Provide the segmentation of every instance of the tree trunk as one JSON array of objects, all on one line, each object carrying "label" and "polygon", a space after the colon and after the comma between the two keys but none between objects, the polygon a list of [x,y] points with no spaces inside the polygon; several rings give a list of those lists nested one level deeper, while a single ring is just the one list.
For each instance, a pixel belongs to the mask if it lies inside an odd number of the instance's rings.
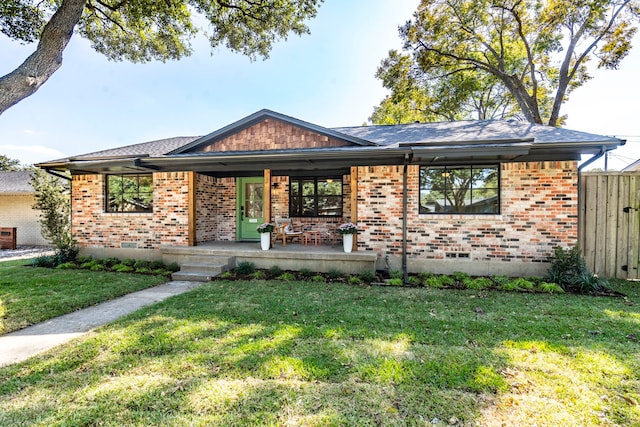
[{"label": "tree trunk", "polygon": [[59,69],[62,63],[62,53],[71,37],[75,26],[81,18],[87,0],[64,0],[43,29],[36,51],[27,58],[20,66],[10,73],[0,78],[0,115],[15,104],[36,92],[42,84]]}]

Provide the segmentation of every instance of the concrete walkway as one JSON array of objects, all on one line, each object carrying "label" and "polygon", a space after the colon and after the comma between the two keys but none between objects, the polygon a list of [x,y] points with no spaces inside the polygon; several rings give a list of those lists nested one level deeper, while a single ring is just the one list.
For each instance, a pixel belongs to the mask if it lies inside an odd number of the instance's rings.
[{"label": "concrete walkway", "polygon": [[164,300],[169,297],[187,292],[203,285],[202,282],[173,281],[161,285],[136,292],[109,301],[52,319],[40,324],[35,325],[4,335],[0,337],[0,367],[26,360],[30,357],[88,333],[97,327],[104,325],[141,308]]}]

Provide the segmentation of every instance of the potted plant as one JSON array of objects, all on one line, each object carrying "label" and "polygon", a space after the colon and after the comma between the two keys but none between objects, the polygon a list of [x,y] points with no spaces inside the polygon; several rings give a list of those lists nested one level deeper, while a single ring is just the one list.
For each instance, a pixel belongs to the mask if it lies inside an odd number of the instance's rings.
[{"label": "potted plant", "polygon": [[337,230],[338,234],[343,235],[343,247],[345,252],[349,253],[352,251],[353,243],[353,236],[358,233],[357,226],[352,223],[346,223],[340,225]]},{"label": "potted plant", "polygon": [[271,223],[265,223],[258,225],[257,230],[261,237],[261,250],[269,250],[270,248],[271,238],[270,234],[274,229],[274,225]]}]

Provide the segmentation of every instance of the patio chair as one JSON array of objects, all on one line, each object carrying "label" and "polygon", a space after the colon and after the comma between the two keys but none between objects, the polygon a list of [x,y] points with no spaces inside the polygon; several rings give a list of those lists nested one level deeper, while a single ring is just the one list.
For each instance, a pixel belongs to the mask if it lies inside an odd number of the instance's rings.
[{"label": "patio chair", "polygon": [[275,229],[276,233],[275,236],[276,242],[281,239],[284,247],[288,239],[298,238],[301,243],[304,233],[300,229],[296,229],[293,223],[293,220],[289,218],[282,218],[280,219],[276,219],[275,224],[276,225]]}]

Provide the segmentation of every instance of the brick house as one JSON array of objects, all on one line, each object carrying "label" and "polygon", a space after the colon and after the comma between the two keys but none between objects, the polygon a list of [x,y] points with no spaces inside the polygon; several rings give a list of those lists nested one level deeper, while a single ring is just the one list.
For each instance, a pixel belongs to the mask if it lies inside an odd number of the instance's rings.
[{"label": "brick house", "polygon": [[197,247],[213,241],[256,241],[256,225],[282,217],[294,217],[307,228],[324,232],[334,230],[340,224],[350,220],[359,226],[355,254],[373,255],[376,268],[405,268],[409,271],[455,272],[462,271],[478,274],[540,274],[545,267],[544,261],[556,246],[571,247],[578,239],[578,162],[584,154],[594,159],[624,143],[619,139],[514,121],[471,121],[335,128],[329,129],[268,110],[262,110],[205,136],[172,138],[92,153],[37,165],[51,171],[70,170],[72,177],[72,218],[74,232],[83,253],[156,258],[165,247]]}]

